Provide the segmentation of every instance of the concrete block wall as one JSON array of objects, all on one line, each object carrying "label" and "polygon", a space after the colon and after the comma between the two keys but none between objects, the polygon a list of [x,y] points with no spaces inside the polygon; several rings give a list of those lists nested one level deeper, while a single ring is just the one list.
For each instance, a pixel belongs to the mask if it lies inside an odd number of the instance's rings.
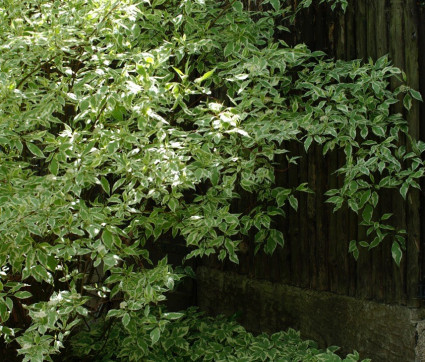
[{"label": "concrete block wall", "polygon": [[197,269],[197,300],[201,309],[211,314],[222,314],[231,315],[237,312],[240,314],[240,322],[251,332],[273,332],[292,328],[300,330],[303,338],[315,340],[322,347],[333,345],[339,346],[344,354],[357,350],[363,358],[370,358],[375,362],[396,362],[425,361],[425,315],[423,310],[404,306],[383,304],[330,293],[310,290],[262,280],[251,279],[236,273],[224,272],[203,266]]}]

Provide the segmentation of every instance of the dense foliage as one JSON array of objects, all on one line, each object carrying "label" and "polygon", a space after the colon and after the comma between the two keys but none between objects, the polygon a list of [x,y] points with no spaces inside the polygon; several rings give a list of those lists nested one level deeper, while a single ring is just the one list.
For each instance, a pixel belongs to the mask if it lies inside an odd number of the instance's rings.
[{"label": "dense foliage", "polygon": [[[337,347],[330,347],[325,351],[319,350],[314,342],[301,339],[299,333],[293,330],[286,332],[279,332],[270,336],[265,334],[254,336],[234,321],[223,317],[209,318],[197,313],[196,309],[190,308],[184,313],[169,313],[160,315],[163,320],[178,319],[178,323],[166,323],[158,343],[152,344],[152,336],[155,336],[156,321],[154,318],[150,325],[143,321],[143,315],[133,319],[131,328],[138,329],[139,333],[136,340],[120,322],[106,327],[111,338],[116,344],[105,344],[101,338],[106,328],[102,325],[96,326],[89,331],[82,331],[74,344],[74,355],[83,361],[88,352],[94,353],[98,360],[107,361],[118,361],[139,360],[140,352],[134,345],[142,346],[146,352],[145,361],[231,361],[238,362],[271,361],[286,362],[293,361],[314,362],[318,361],[337,362],[342,360],[335,353]],[[359,355],[355,353],[347,356],[343,361],[359,361]],[[152,314],[158,315],[159,310],[155,310]]]},{"label": "dense foliage", "polygon": [[[194,319],[155,314],[152,310],[189,270],[171,268],[165,257],[157,263],[151,263],[146,245],[154,240],[183,238],[190,249],[187,258],[217,253],[219,258],[238,262],[238,244],[248,235],[255,235],[256,246],[270,253],[284,244],[283,234],[276,226],[286,203],[297,209],[297,194],[310,191],[306,183],[293,188],[276,187],[274,170],[279,154],[296,166],[299,155],[287,151],[288,142],[303,142],[306,152],[313,142],[322,145],[324,154],[341,148],[346,154],[346,164],[338,170],[345,182],[342,188],[328,191],[329,200],[338,209],[345,203],[360,216],[372,239],[359,241],[362,246],[373,248],[386,238],[391,240],[394,260],[400,263],[405,234],[385,221],[392,215],[374,215],[380,188],[399,188],[403,198],[425,172],[421,157],[425,144],[409,139],[407,123],[400,114],[391,114],[390,107],[404,93],[404,105],[409,108],[413,99],[421,100],[420,94],[404,85],[391,92],[388,79],[403,74],[384,57],[373,63],[333,61],[301,44],[291,48],[274,33],[288,31],[283,22],[312,1],[302,1],[295,11],[282,0],[264,0],[261,11],[250,10],[239,1],[178,0],[68,0],[0,0],[0,26],[0,333],[6,341],[16,341],[25,360],[40,361],[60,351],[71,332],[87,325],[94,333],[110,324],[122,351],[141,359],[153,353],[168,353],[167,339],[187,323],[199,323]],[[230,207],[242,192],[256,196],[257,206],[243,212]],[[196,345],[196,332],[182,342],[184,352]],[[257,343],[275,343],[286,335],[279,334],[269,340],[258,336]],[[228,350],[238,354],[238,344],[227,339]],[[352,241],[348,249],[358,256],[358,241]],[[408,147],[398,145],[401,134],[408,138]],[[99,332],[100,344],[111,335]],[[346,0],[328,1],[346,7]],[[76,336],[75,346],[84,342]]]}]

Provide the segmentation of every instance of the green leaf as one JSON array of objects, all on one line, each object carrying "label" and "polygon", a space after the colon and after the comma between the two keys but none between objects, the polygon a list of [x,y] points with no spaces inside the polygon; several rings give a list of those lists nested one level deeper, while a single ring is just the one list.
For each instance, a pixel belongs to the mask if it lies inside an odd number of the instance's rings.
[{"label": "green leaf", "polygon": [[224,50],[224,56],[227,57],[233,53],[234,48],[234,44],[233,42],[229,42],[226,46]]},{"label": "green leaf", "polygon": [[237,255],[234,251],[232,254],[229,254],[229,260],[234,263],[237,264],[239,264],[239,260]]},{"label": "green leaf", "polygon": [[363,210],[362,215],[363,220],[368,223],[370,222],[373,214],[373,210],[374,210],[371,204],[366,204],[366,205]]},{"label": "green leaf", "polygon": [[404,107],[408,110],[410,110],[412,105],[412,96],[411,98],[410,94],[406,93],[406,94],[403,99],[403,103]]},{"label": "green leaf", "polygon": [[211,175],[210,177],[212,185],[215,186],[218,184],[219,174],[218,170],[216,167],[211,170]]},{"label": "green leaf", "polygon": [[371,190],[367,190],[363,192],[361,197],[360,198],[359,206],[360,208],[364,207],[365,204],[370,200],[371,196]]},{"label": "green leaf", "polygon": [[349,246],[349,252],[352,253],[355,260],[358,260],[359,255],[359,251],[358,249],[356,240],[351,240]]},{"label": "green leaf", "polygon": [[104,229],[103,233],[102,234],[102,240],[105,245],[108,249],[108,250],[112,250],[114,245],[114,242],[113,235],[108,229]]},{"label": "green leaf", "polygon": [[179,206],[179,201],[174,198],[170,198],[169,203],[168,201],[168,205],[171,211],[174,212],[175,212],[178,206]]},{"label": "green leaf", "polygon": [[31,275],[33,275],[36,280],[42,282],[40,281],[45,281],[49,283],[51,282],[51,277],[50,275],[45,268],[41,265],[36,265],[35,267],[31,269]]},{"label": "green leaf", "polygon": [[214,69],[205,73],[202,77],[195,79],[195,83],[200,83],[211,77],[214,73],[216,69],[215,67]]},{"label": "green leaf", "polygon": [[50,271],[54,272],[55,271],[57,266],[59,262],[58,261],[55,257],[54,255],[48,255],[47,258],[46,264]]},{"label": "green leaf", "polygon": [[381,220],[383,221],[388,219],[394,214],[390,213],[385,213],[387,214],[382,215]]},{"label": "green leaf", "polygon": [[49,165],[49,170],[53,175],[57,176],[58,174],[59,168],[59,164],[56,158],[57,157],[53,157]]},{"label": "green leaf", "polygon": [[376,236],[372,241],[369,246],[369,249],[371,249],[379,245],[382,241],[382,237]]},{"label": "green leaf", "polygon": [[348,200],[348,205],[352,211],[356,212],[357,213],[359,209],[360,208],[358,204],[355,200],[351,199]]},{"label": "green leaf", "polygon": [[109,195],[110,193],[110,186],[108,181],[103,175],[100,180],[101,185],[104,191]]},{"label": "green leaf", "polygon": [[11,311],[13,310],[13,302],[11,298],[10,297],[6,297],[5,300],[5,302],[10,312]]},{"label": "green leaf", "polygon": [[270,0],[270,3],[273,7],[275,11],[278,11],[280,8],[280,0]]},{"label": "green leaf", "polygon": [[125,312],[121,309],[113,309],[109,310],[106,316],[106,319],[110,319],[109,318],[122,316],[124,313]]},{"label": "green leaf", "polygon": [[278,245],[282,247],[284,246],[284,238],[283,234],[280,230],[272,229],[271,228],[269,236],[276,241],[277,245]]},{"label": "green leaf", "polygon": [[160,329],[157,327],[150,332],[150,337],[153,345],[157,343],[160,337],[161,333]]},{"label": "green leaf", "polygon": [[230,239],[226,238],[225,243],[224,242],[225,247],[227,250],[229,254],[234,254],[235,252],[235,247],[233,243]]},{"label": "green leaf", "polygon": [[267,254],[271,255],[274,251],[277,245],[277,244],[276,240],[270,237],[269,237],[266,242],[265,246],[264,247],[264,252]]},{"label": "green leaf", "polygon": [[298,210],[298,200],[292,195],[290,195],[288,201],[289,199],[289,202],[292,208],[296,211]]},{"label": "green leaf", "polygon": [[45,158],[45,156],[43,152],[37,146],[33,144],[28,142],[26,144],[30,152],[34,155],[40,158]]},{"label": "green leaf", "polygon": [[288,192],[286,191],[282,191],[278,193],[276,197],[277,206],[280,207],[282,207],[285,203],[288,197]]},{"label": "green leaf", "polygon": [[[129,323],[131,318],[129,314],[130,313],[125,313],[122,318],[122,323],[124,327],[127,327]],[[113,315],[108,316],[110,317]]]},{"label": "green leaf", "polygon": [[379,95],[381,92],[381,87],[379,83],[375,81],[372,81],[372,87],[375,93]]},{"label": "green leaf", "polygon": [[402,258],[402,251],[398,242],[397,241],[393,241],[392,247],[391,249],[392,257],[398,266],[399,266]]},{"label": "green leaf", "polygon": [[19,291],[14,294],[14,297],[21,299],[26,299],[32,297],[32,294],[28,291]]},{"label": "green leaf", "polygon": [[111,254],[107,254],[103,259],[104,265],[104,270],[108,270],[114,267],[117,263],[117,259],[115,255]]},{"label": "green leaf", "polygon": [[405,200],[406,198],[409,187],[409,184],[406,182],[404,182],[400,188],[400,193]]},{"label": "green leaf", "polygon": [[243,9],[243,5],[242,2],[238,1],[235,1],[232,5],[232,6],[236,12],[241,13]]},{"label": "green leaf", "polygon": [[0,318],[3,324],[4,323],[9,319],[9,312],[6,305],[0,302]]},{"label": "green leaf", "polygon": [[86,99],[85,99],[81,101],[79,105],[81,111],[83,112],[87,110],[88,109],[90,104],[88,100]]},{"label": "green leaf", "polygon": [[378,126],[373,126],[372,129],[373,133],[378,136],[381,137],[385,137],[385,131],[382,127]]},{"label": "green leaf", "polygon": [[174,320],[182,318],[185,314],[183,313],[173,312],[169,312],[171,313],[164,313],[162,316],[167,319],[172,320]]},{"label": "green leaf", "polygon": [[313,140],[314,139],[310,136],[308,136],[304,142],[304,147],[306,152],[308,152],[308,150]]},{"label": "green leaf", "polygon": [[417,100],[422,102],[423,101],[422,96],[419,92],[413,89],[410,89],[409,92],[412,97]]}]

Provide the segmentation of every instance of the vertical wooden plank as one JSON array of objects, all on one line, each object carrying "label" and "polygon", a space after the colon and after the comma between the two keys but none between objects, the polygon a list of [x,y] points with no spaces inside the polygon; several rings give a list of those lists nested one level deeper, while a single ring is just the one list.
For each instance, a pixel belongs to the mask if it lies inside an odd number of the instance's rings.
[{"label": "vertical wooden plank", "polygon": [[[307,195],[305,194],[298,195],[299,204],[298,213],[300,226],[299,233],[299,243],[301,260],[299,262],[301,268],[300,273],[300,287],[309,287],[310,283],[310,262],[308,262],[309,252],[311,246],[310,243],[310,239],[308,231],[308,218],[306,217],[307,213]],[[301,147],[301,157],[299,168],[299,176],[298,183],[308,182],[308,168],[307,155],[304,151],[303,147]]]},{"label": "vertical wooden plank", "polygon": [[[320,256],[323,251],[321,248],[321,244],[317,213],[318,215],[317,202],[319,196],[322,191],[318,186],[318,178],[321,171],[317,163],[317,156],[318,148],[314,143],[310,149],[309,155],[307,159],[309,167],[308,168],[308,181],[310,186],[313,190],[315,194],[309,194],[307,198],[307,205],[308,227],[310,238],[310,253],[311,287],[314,289],[319,290],[323,289],[322,272],[321,263],[322,261]],[[319,49],[326,52],[325,45],[327,34],[323,20],[323,6],[314,6],[314,20],[312,32],[314,44],[314,49]]]},{"label": "vertical wooden plank", "polygon": [[[317,196],[317,192],[321,192],[316,188],[316,178],[317,172],[316,165],[314,161],[314,157],[308,158],[308,181],[309,185],[314,192],[314,194],[309,194],[307,197],[307,209],[308,229],[310,244],[309,263],[310,261],[310,288],[314,289],[318,289],[318,279],[319,275],[318,268],[318,263],[316,259],[318,245],[317,240],[316,226],[315,222],[316,216],[316,212],[315,201]],[[316,151],[316,146],[312,144],[310,154],[314,154]]]},{"label": "vertical wooden plank", "polygon": [[[257,262],[256,255],[254,255],[254,251],[255,247],[254,242],[254,237],[255,233],[253,233],[247,237],[248,250],[246,258],[247,262],[247,274],[249,278],[254,278],[255,276],[256,267],[255,263]],[[242,212],[247,213],[249,212],[251,205],[251,199],[248,193],[241,189],[241,198],[240,203]]]},{"label": "vertical wooden plank", "polygon": [[[374,31],[376,47],[376,57],[379,58],[383,56],[388,53],[388,20],[387,14],[389,10],[386,5],[386,0],[375,0],[375,10],[376,14],[375,25],[375,31]],[[370,36],[374,36],[371,33]]]},{"label": "vertical wooden plank", "polygon": [[356,52],[356,24],[355,20],[356,16],[356,7],[354,3],[350,3],[347,8],[346,16],[346,32],[345,30],[346,38],[346,54],[344,55],[344,59],[349,60],[355,59],[357,55]]},{"label": "vertical wooden plank", "polygon": [[366,28],[366,5],[365,0],[357,0],[355,3],[356,8],[355,21],[356,46],[356,57],[359,58],[365,59],[367,55],[367,51]]},{"label": "vertical wooden plank", "polygon": [[[390,0],[390,15],[389,34],[390,56],[396,66],[405,69],[404,56],[403,21],[403,9],[405,1],[403,0]],[[400,302],[405,301],[406,293],[405,295],[404,282],[405,274],[402,266],[398,267],[393,263],[394,273],[395,299]],[[393,204],[394,220],[395,224],[405,229],[405,206],[403,201],[399,194],[393,196]],[[402,113],[402,108],[401,104],[395,104],[393,111]],[[399,86],[400,82],[394,78],[391,84],[393,88]]]},{"label": "vertical wooden plank", "polygon": [[[367,55],[367,16],[366,14],[367,0],[356,1],[356,19],[355,17],[356,25],[356,57],[366,61]],[[371,259],[371,254],[366,250],[360,248],[360,254],[357,263],[357,280],[356,284],[357,288],[356,292],[356,296],[362,298],[366,298],[370,297],[371,291],[371,277],[370,273]],[[362,241],[366,239],[366,233],[364,227],[358,226],[357,237],[358,235],[358,241]]]},{"label": "vertical wooden plank", "polygon": [[377,3],[381,0],[367,0],[366,7],[366,28],[367,56],[375,60],[376,58],[376,46],[377,42],[375,37],[376,29],[376,22],[385,15],[384,14],[378,13],[376,7]]},{"label": "vertical wooden plank", "polygon": [[[337,270],[338,276],[337,292],[340,294],[347,294],[350,282],[350,271],[348,267],[348,243],[349,239],[348,230],[348,208],[344,206],[335,214],[336,220],[336,231],[337,237],[335,241],[337,242],[336,247],[336,251],[338,266]],[[337,160],[336,169],[342,167],[345,163],[345,155],[340,150],[337,155]],[[336,187],[340,188],[343,184],[343,178],[336,178],[337,183]]]},{"label": "vertical wooden plank", "polygon": [[[323,157],[322,151],[322,147],[315,145],[313,149],[312,153],[312,161],[315,165],[317,174],[315,176],[315,212],[316,238],[316,252],[315,257],[318,275],[317,281],[318,283],[317,288],[320,290],[329,290],[329,267],[328,256],[329,248],[328,244],[335,241],[330,241],[327,232],[328,228],[323,195],[327,179],[326,164]],[[316,48],[323,50],[332,56],[334,20],[330,18],[330,10],[324,6],[318,7],[318,14],[315,33],[317,42]]]},{"label": "vertical wooden plank", "polygon": [[[423,54],[425,51],[425,6],[419,7],[419,11],[418,18],[419,16],[418,27],[418,49],[420,54]],[[425,281],[425,252],[424,248],[425,240],[425,222],[422,222],[421,225],[420,251],[419,255],[420,265],[420,281]],[[425,98],[425,56],[421,55],[418,60],[419,62],[419,82],[420,86],[419,88],[421,92],[423,97]],[[425,114],[425,104],[423,101],[420,105],[420,118],[421,122],[420,129],[420,139],[425,141],[425,128],[424,124]],[[420,201],[422,208],[421,215],[420,213],[421,220],[425,220],[425,213],[423,205],[425,205],[425,194],[423,191],[421,194]],[[421,189],[424,190],[425,188],[425,180],[423,179],[421,183]]]},{"label": "vertical wooden plank", "polygon": [[[300,270],[302,262],[304,256],[300,254],[300,246],[299,244],[304,241],[299,239],[299,214],[293,210],[288,205],[289,240],[291,259],[291,284],[298,286],[300,285],[301,276],[300,275]],[[299,181],[298,175],[299,169],[299,165],[289,164],[288,175],[289,187],[293,187],[297,185]],[[298,144],[291,143],[289,148],[290,152],[290,157],[295,156],[300,154],[300,148]]]},{"label": "vertical wooden plank", "polygon": [[338,11],[332,11],[329,5],[323,10],[326,10],[324,14],[324,23],[326,27],[327,36],[326,39],[327,40],[326,44],[326,48],[325,48],[330,57],[335,57],[336,53],[336,42],[338,41],[337,34],[338,33],[336,28],[339,24],[339,20]]},{"label": "vertical wooden plank", "polygon": [[[388,245],[390,241],[386,240],[383,245],[379,245],[379,257],[380,261],[379,270],[379,279],[374,282],[378,284],[378,299],[390,303],[394,303],[395,301],[393,294],[393,277],[393,267],[389,267],[391,264],[390,254]],[[374,33],[376,46],[376,59],[388,54],[389,50],[388,45],[388,19],[389,8],[387,7],[386,0],[376,0],[375,6],[376,10],[375,29]],[[390,213],[392,210],[392,192],[385,191],[380,193],[379,214]]]},{"label": "vertical wooden plank", "polygon": [[[378,22],[382,22],[381,18],[385,17],[385,13],[378,13],[376,8],[377,4],[381,0],[368,0],[367,3],[366,13],[367,19],[367,56],[374,61],[377,59],[377,43],[379,43],[379,39],[376,39],[375,35],[377,31],[376,27]],[[374,298],[376,300],[383,300],[383,291],[382,270],[383,266],[382,261],[382,247],[378,247],[370,251],[371,257],[371,282],[373,286],[370,297]],[[380,204],[378,205],[377,214],[379,215],[381,211]]]},{"label": "vertical wooden plank", "polygon": [[337,22],[334,30],[335,34],[335,54],[337,59],[343,59],[346,57],[347,53],[346,45],[347,39],[349,36],[346,32],[347,25],[346,22],[346,14],[341,14],[341,12],[338,16],[338,20]]},{"label": "vertical wooden plank", "polygon": [[[329,257],[329,267],[333,269],[329,272],[330,282],[330,287],[331,291],[341,294],[348,294],[349,276],[347,253],[348,253],[347,234],[347,209],[344,208],[335,214],[332,211],[332,207],[327,208],[332,215],[328,233],[330,242]],[[328,167],[327,171],[328,177],[328,188],[338,188],[341,186],[337,177],[334,173],[337,169],[343,165],[345,161],[345,157],[340,151],[336,150],[327,157],[328,161]],[[340,14],[336,28],[337,29],[335,46],[336,58],[339,59],[346,57],[346,41],[347,37],[346,30],[346,15]]]},{"label": "vertical wooden plank", "polygon": [[[285,218],[279,217],[279,225],[278,229],[282,232],[284,236],[285,244],[283,248],[279,248],[276,250],[276,254],[279,261],[279,280],[281,283],[290,284],[291,280],[291,258],[290,245],[289,234],[288,230],[290,225],[288,221],[288,212],[287,207],[283,207],[286,214]],[[278,156],[278,163],[280,166],[279,170],[276,170],[276,174],[277,186],[288,187],[288,163],[284,155]]]},{"label": "vertical wooden plank", "polygon": [[[358,285],[357,287],[358,264],[353,255],[349,253],[348,260],[348,274],[349,278],[348,283],[348,295],[353,297],[357,295],[357,291]],[[348,217],[348,226],[349,234],[348,241],[355,240],[359,240],[358,235],[358,219],[357,215],[353,212],[349,212]]]},{"label": "vertical wooden plank", "polygon": [[318,287],[321,290],[329,290],[328,255],[328,245],[329,240],[326,231],[326,215],[323,197],[323,192],[325,183],[324,179],[326,176],[324,160],[322,154],[322,147],[315,147],[315,162],[318,172],[316,179],[316,198],[315,202],[316,212],[315,218],[317,239],[316,240],[317,247],[316,252],[316,258],[319,276],[318,281],[319,282]]},{"label": "vertical wooden plank", "polygon": [[[350,3],[347,9],[346,18],[346,52],[345,59],[350,60],[355,59],[359,56],[356,52],[356,42],[357,26],[356,19],[357,15],[355,3]],[[348,295],[353,297],[356,295],[357,285],[357,262],[351,254],[348,257]],[[358,232],[358,224],[357,215],[350,211],[347,216],[348,220],[348,241],[354,240],[358,240],[357,230]],[[343,153],[339,151],[338,158],[340,162],[344,162],[345,158]]]},{"label": "vertical wooden plank", "polygon": [[[328,267],[329,277],[329,289],[331,292],[340,293],[341,276],[348,271],[340,270],[341,262],[339,254],[339,247],[341,243],[340,236],[338,232],[338,225],[340,214],[333,214],[331,205],[326,205],[325,210],[326,214],[329,214],[328,250],[329,257],[328,261],[329,265]],[[336,168],[338,160],[338,156],[336,151],[333,151],[327,158],[327,166],[328,172]],[[329,177],[329,181],[327,184],[327,189],[333,189],[338,187],[335,175]]]},{"label": "vertical wooden plank", "polygon": [[[420,239],[420,218],[419,214],[420,204],[419,190],[411,190],[408,195],[407,200],[407,229],[408,233],[407,242],[407,260],[406,264],[407,268],[406,272],[407,292],[408,302],[410,306],[417,306],[416,290],[419,274],[419,265],[418,263]],[[406,0],[404,7],[404,34],[405,56],[405,68],[408,85],[415,89],[419,89],[418,47],[418,17],[416,0]],[[418,139],[420,134],[419,123],[419,106],[418,102],[414,101],[411,109],[407,116],[409,124],[409,134],[414,139]]]}]

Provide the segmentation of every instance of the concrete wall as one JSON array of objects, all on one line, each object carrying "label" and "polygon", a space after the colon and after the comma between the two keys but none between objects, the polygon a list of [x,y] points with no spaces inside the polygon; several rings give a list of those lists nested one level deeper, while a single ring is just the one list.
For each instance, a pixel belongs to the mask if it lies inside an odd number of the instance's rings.
[{"label": "concrete wall", "polygon": [[260,280],[254,280],[235,273],[224,272],[206,267],[199,267],[197,271],[198,283],[197,287],[198,303],[201,309],[211,314],[223,314],[230,315],[240,312],[240,322],[251,332],[273,332],[291,327],[300,330],[303,337],[317,341],[323,347],[333,345],[340,346],[345,354],[355,349],[360,353],[362,358],[371,358],[375,362],[394,362],[425,361],[425,316],[422,310],[401,306],[383,304],[325,292],[321,292]]}]

